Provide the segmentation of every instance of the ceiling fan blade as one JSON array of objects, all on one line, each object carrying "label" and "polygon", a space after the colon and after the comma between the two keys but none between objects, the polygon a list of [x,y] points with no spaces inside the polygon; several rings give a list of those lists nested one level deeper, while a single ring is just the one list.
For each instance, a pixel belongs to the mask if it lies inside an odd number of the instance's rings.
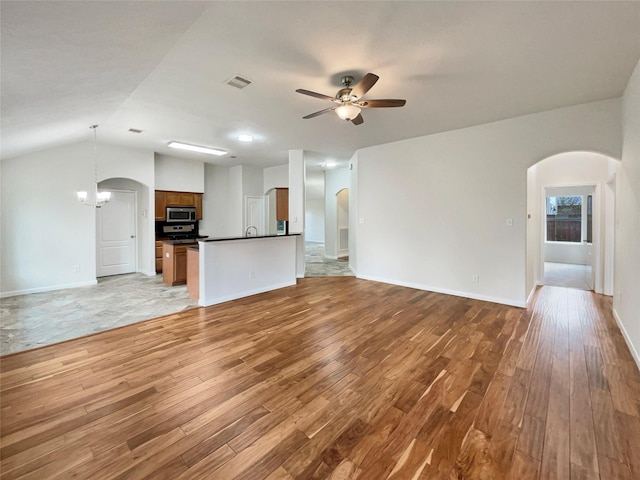
[{"label": "ceiling fan blade", "polygon": [[376,100],[369,100],[361,102],[358,102],[358,106],[365,108],[376,108],[397,107],[401,107],[406,104],[406,100],[402,99],[380,99]]},{"label": "ceiling fan blade", "polygon": [[363,123],[364,121],[364,120],[361,114],[358,114],[355,118],[350,121],[355,125],[359,125]]},{"label": "ceiling fan blade", "polygon": [[322,114],[327,113],[336,109],[337,107],[333,106],[335,107],[330,107],[326,109],[319,111],[313,113],[305,116],[304,115],[303,119],[308,119],[316,117]]},{"label": "ceiling fan blade", "polygon": [[297,89],[296,92],[299,93],[318,98],[325,99],[333,101],[335,98],[330,96],[303,89]]},{"label": "ceiling fan blade", "polygon": [[355,98],[360,98],[364,96],[373,86],[377,82],[379,78],[378,76],[372,73],[367,73],[363,79],[357,84],[352,88],[351,95],[357,97]]}]

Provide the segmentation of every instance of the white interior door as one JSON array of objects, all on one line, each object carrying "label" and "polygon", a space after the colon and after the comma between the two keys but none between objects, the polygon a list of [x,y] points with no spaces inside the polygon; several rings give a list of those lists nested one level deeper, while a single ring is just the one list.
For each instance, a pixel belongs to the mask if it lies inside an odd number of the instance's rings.
[{"label": "white interior door", "polygon": [[97,240],[97,256],[96,273],[98,277],[135,272],[137,264],[136,221],[136,193],[132,191],[112,191],[111,201],[96,210]]},{"label": "white interior door", "polygon": [[[264,197],[250,196],[245,197],[245,217],[246,221],[245,228],[245,233],[248,227],[252,226],[256,228],[258,235],[264,235],[265,229],[265,201]],[[251,235],[254,234],[253,230],[252,228]]]}]

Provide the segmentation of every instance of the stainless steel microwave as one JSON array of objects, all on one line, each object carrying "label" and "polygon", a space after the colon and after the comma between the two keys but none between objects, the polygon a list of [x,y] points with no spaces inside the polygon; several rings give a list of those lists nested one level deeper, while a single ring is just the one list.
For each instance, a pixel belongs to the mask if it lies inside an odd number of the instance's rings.
[{"label": "stainless steel microwave", "polygon": [[166,221],[169,223],[192,222],[196,221],[196,207],[166,207]]}]

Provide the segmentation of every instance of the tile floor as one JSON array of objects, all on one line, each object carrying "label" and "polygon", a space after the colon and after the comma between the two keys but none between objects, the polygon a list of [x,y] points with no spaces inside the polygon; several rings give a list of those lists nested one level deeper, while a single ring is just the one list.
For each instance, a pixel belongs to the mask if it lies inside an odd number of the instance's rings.
[{"label": "tile floor", "polygon": [[305,245],[305,276],[309,277],[328,276],[355,276],[349,267],[348,257],[337,259],[329,259],[324,257],[324,244],[320,243],[313,243],[307,242]]},{"label": "tile floor", "polygon": [[[0,299],[0,355],[5,355],[67,340],[170,314],[197,306],[197,301],[189,298],[185,286],[169,287],[163,283],[161,274],[151,277],[138,273],[99,278],[98,285],[11,297]],[[309,244],[305,248],[305,276],[354,276],[348,266],[348,259],[331,260],[324,257],[324,244]]]},{"label": "tile floor", "polygon": [[197,302],[189,298],[185,286],[169,287],[162,282],[162,274],[151,277],[138,273],[99,278],[98,285],[17,296],[0,299],[0,356],[41,346],[55,343],[173,313],[197,306]]}]

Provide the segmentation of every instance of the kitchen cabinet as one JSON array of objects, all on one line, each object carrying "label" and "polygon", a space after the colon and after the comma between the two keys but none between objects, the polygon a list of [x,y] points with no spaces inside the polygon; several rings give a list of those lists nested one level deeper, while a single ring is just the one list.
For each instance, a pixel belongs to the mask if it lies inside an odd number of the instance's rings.
[{"label": "kitchen cabinet", "polygon": [[187,245],[183,244],[174,245],[164,241],[163,246],[163,282],[168,285],[174,286],[175,285],[185,284],[187,279]]},{"label": "kitchen cabinet", "polygon": [[155,244],[155,255],[156,273],[161,273],[163,270],[163,246],[162,241],[156,241]]},{"label": "kitchen cabinet", "polygon": [[196,219],[201,221],[203,217],[202,206],[202,193],[169,191],[155,190],[155,221],[166,221],[166,206],[191,207],[196,207]]},{"label": "kitchen cabinet", "polygon": [[166,220],[166,205],[167,207],[166,198],[166,192],[162,191],[155,191],[155,221],[162,221]]},{"label": "kitchen cabinet", "polygon": [[289,221],[289,193],[288,188],[276,188],[276,220],[281,221]]},{"label": "kitchen cabinet", "polygon": [[196,218],[198,220],[202,220],[203,216],[203,194],[197,193],[193,195],[195,195]]}]

